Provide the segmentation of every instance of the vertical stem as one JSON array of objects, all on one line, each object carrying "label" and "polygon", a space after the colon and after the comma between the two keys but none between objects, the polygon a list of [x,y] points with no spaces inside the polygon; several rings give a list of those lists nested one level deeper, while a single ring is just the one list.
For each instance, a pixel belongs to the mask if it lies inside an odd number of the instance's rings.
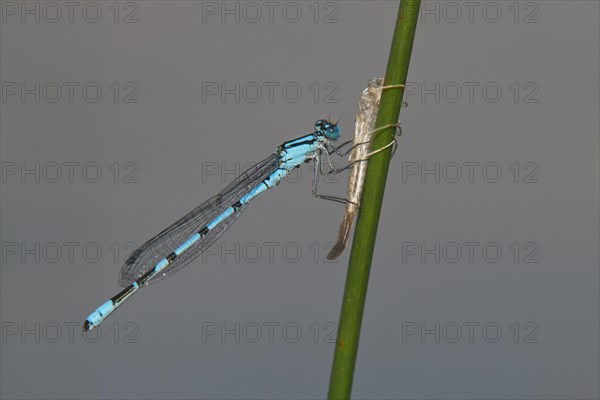
[{"label": "vertical stem", "polygon": [[[350,399],[351,391],[367,289],[377,230],[391,155],[391,147],[373,156],[369,162],[361,205],[353,241],[344,293],[329,389],[329,399]],[[386,72],[384,85],[405,84],[409,65],[420,5],[420,0],[402,0],[400,4]],[[389,89],[383,91],[375,129],[398,121],[403,94],[403,89]],[[395,132],[393,127],[375,136],[372,146],[373,151],[382,148],[393,139]]]}]

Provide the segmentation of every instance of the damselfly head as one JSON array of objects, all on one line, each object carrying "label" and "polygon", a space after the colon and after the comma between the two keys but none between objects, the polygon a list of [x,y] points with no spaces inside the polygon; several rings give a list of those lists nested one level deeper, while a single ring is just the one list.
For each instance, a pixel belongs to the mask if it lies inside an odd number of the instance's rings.
[{"label": "damselfly head", "polygon": [[323,134],[327,139],[334,140],[338,139],[339,135],[340,135],[339,128],[336,123],[330,122],[332,121],[322,119],[315,122],[315,131]]}]

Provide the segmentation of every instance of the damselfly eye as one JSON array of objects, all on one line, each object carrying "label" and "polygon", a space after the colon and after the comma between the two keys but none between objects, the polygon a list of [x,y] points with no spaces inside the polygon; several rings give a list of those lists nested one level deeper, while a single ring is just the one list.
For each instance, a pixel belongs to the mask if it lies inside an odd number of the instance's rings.
[{"label": "damselfly eye", "polygon": [[337,125],[327,120],[318,120],[315,124],[315,131],[322,134],[328,139],[332,140],[336,140],[339,136],[339,129]]}]

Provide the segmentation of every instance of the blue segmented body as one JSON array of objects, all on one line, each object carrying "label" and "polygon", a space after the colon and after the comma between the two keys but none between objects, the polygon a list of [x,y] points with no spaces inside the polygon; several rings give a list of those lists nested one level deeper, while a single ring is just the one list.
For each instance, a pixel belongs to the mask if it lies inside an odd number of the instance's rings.
[{"label": "blue segmented body", "polygon": [[119,283],[126,288],[104,303],[88,316],[82,330],[87,331],[97,326],[126,300],[146,285],[154,283],[178,271],[198,256],[224,233],[241,214],[250,201],[265,191],[274,187],[293,169],[305,162],[317,159],[320,152],[328,148],[330,140],[336,140],[339,136],[339,129],[336,124],[326,120],[320,120],[315,123],[314,132],[286,142],[279,146],[272,155],[243,173],[225,189],[190,212],[141,246],[128,257],[119,275]]}]

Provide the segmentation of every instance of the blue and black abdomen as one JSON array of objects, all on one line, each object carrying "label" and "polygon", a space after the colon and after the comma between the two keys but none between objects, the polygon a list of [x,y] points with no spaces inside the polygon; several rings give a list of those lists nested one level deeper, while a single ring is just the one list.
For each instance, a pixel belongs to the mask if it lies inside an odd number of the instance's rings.
[{"label": "blue and black abdomen", "polygon": [[[138,280],[150,271],[165,258],[169,261],[168,265],[157,275],[148,280],[147,284],[153,284],[178,271],[194,259],[219,238],[226,229],[232,225],[248,203],[241,203],[240,199],[252,188],[268,177],[277,167],[277,155],[273,154],[266,159],[245,171],[220,193],[202,204],[181,218],[154,237],[146,242],[131,254],[126,260],[119,274],[119,285],[126,287]],[[175,254],[175,250],[197,233],[201,237],[180,254]],[[212,222],[228,210],[232,211],[227,216],[223,216],[216,226],[209,226]],[[242,182],[249,182],[245,186]]]}]

